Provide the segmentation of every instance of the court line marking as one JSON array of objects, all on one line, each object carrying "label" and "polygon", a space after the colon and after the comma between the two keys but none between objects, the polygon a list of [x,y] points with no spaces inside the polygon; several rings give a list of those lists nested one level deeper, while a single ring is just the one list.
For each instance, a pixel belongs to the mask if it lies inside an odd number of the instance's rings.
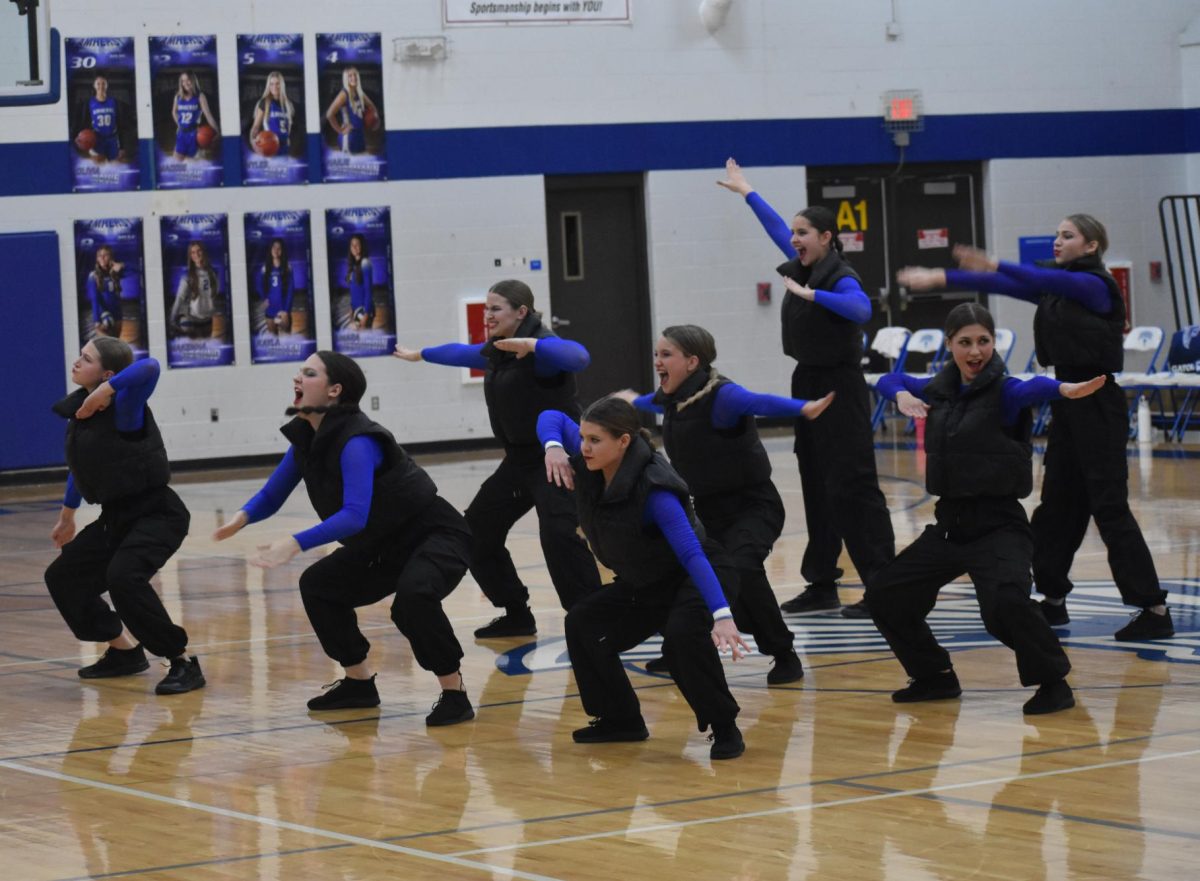
[{"label": "court line marking", "polygon": [[[957,805],[1045,818],[1056,817],[1065,820],[1117,830],[1179,838],[1196,841],[1200,839],[1200,833],[1194,833],[1183,830],[1176,830],[1081,815],[1065,813],[1059,810],[1045,810],[1026,806],[989,802],[958,796],[949,796],[938,793],[915,796],[921,799]],[[852,782],[844,784],[848,787],[878,792],[895,792],[896,790],[887,787]]]},{"label": "court line marking", "polygon": [[[1157,739],[1200,733],[1200,728],[1053,748],[1027,753],[1002,755],[958,762],[894,769],[849,777],[810,780],[800,784],[766,787],[703,796],[618,806],[517,820],[488,823],[388,837],[385,841],[393,842],[455,835],[460,836],[496,829],[529,826],[539,823],[564,821],[646,809],[654,809],[738,797],[768,794],[827,785],[855,787],[895,793],[900,791],[860,782],[867,779],[896,776],[945,768],[986,764],[991,762],[1056,754]],[[304,853],[325,852],[352,846],[343,843],[297,848],[167,866],[148,867],[96,876],[102,878],[138,875],[154,871],[165,871],[270,858],[279,858]],[[935,794],[918,797],[985,806],[979,802],[962,798],[949,798]],[[1147,832],[1173,836],[1173,831],[1146,827]],[[86,881],[83,877],[61,881]]]},{"label": "court line marking", "polygon": [[526,881],[564,881],[557,878],[466,859],[456,855],[444,855],[379,840],[361,837],[315,827],[152,793],[128,787],[28,766],[9,761],[0,760],[0,767],[18,772],[76,784],[117,794],[135,797],[158,803],[202,812],[226,818],[246,821],[278,829],[334,840],[342,843],[387,851],[482,872],[489,872]]},{"label": "court line marking", "polygon": [[453,852],[450,856],[459,857],[497,853],[607,838],[628,836],[674,830],[693,826],[714,824],[876,802],[906,797],[915,797],[991,785],[1058,776],[1196,755],[1200,755],[1199,749],[1189,750],[1127,760],[1121,760],[1077,767],[990,778],[911,790],[904,790],[802,805],[790,806],[705,818],[563,837],[534,842],[525,842]]}]

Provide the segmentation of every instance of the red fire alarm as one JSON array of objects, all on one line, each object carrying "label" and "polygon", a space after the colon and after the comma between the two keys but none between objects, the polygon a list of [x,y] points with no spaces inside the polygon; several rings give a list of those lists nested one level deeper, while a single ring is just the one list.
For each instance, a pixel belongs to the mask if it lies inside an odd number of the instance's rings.
[{"label": "red fire alarm", "polygon": [[771,301],[771,284],[768,282],[757,283],[757,302],[760,304],[769,304]]},{"label": "red fire alarm", "polygon": [[1151,282],[1162,282],[1162,265],[1161,261],[1150,261],[1148,265],[1149,271],[1149,278]]}]

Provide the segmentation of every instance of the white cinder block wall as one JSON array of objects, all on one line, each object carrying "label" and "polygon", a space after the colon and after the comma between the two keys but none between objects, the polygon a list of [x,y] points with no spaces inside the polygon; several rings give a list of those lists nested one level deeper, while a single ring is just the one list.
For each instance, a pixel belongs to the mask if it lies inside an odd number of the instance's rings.
[{"label": "white cinder block wall", "polygon": [[[51,0],[52,23],[64,36],[133,35],[138,43],[139,135],[151,133],[146,37],[174,33],[218,34],[222,121],[228,129],[237,117],[236,34],[303,31],[307,42],[307,93],[316,96],[315,32],[382,31],[385,59],[395,37],[445,34],[450,55],[443,63],[407,64],[385,60],[386,117],[393,129],[469,129],[502,126],[781,119],[878,116],[881,91],[921,88],[927,114],[966,114],[1195,108],[1200,105],[1200,4],[1195,0],[1013,0],[1003,5],[936,0],[856,0],[846,3],[769,0],[733,3],[724,28],[710,36],[698,21],[698,0],[634,0],[632,25],[443,28],[436,0],[360,0],[339,4],[301,0],[211,0],[190,4],[132,0],[97,15],[93,0]],[[182,460],[276,452],[284,445],[277,433],[294,365],[249,365],[241,213],[303,207],[312,211],[314,296],[320,345],[329,345],[323,209],[388,203],[392,209],[399,340],[404,345],[426,345],[458,338],[458,299],[481,293],[497,278],[496,255],[546,258],[543,184],[536,168],[521,176],[279,187],[17,197],[0,196],[0,232],[53,229],[60,235],[67,358],[75,349],[72,220],[122,216],[144,217],[151,353],[165,361],[158,215],[216,211],[228,213],[238,367],[165,371],[155,401],[173,457]],[[711,170],[646,169],[653,328],[686,321],[717,328],[722,371],[761,391],[786,392],[790,364],[780,352],[777,310],[782,290],[771,270],[781,259],[744,204],[715,185],[724,155],[715,155]],[[1132,259],[1138,322],[1171,324],[1165,289],[1148,282],[1146,261],[1162,258],[1155,207],[1161,194],[1200,190],[1200,156],[1195,154],[996,160],[986,163],[986,237],[1000,256],[1015,257],[1018,236],[1050,232],[1063,214],[1085,209],[1107,221],[1113,238],[1112,259]],[[408,442],[462,439],[488,435],[480,387],[461,384],[457,370],[364,358],[373,394],[381,398],[380,418]],[[62,141],[67,133],[66,108],[60,106],[0,109],[0,143]],[[794,166],[748,169],[755,186],[785,215],[804,205],[805,168],[800,158]],[[999,300],[999,320],[1021,333],[1020,359],[1028,354],[1030,308]],[[544,271],[524,274],[545,307],[549,289]],[[753,286],[773,280],[774,304],[757,306]],[[309,100],[306,126],[316,132],[321,108]],[[894,8],[902,34],[897,40],[884,37]],[[486,155],[489,140],[475,133],[472,148]],[[221,422],[207,420],[212,406],[221,407]]]}]

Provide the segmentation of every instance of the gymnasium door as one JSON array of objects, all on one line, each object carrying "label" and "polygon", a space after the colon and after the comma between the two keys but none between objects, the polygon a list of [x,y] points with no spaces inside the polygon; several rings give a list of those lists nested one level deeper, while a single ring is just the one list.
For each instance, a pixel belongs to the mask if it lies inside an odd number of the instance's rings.
[{"label": "gymnasium door", "polygon": [[[859,273],[874,307],[869,336],[881,325],[899,325],[914,329],[943,326],[945,315],[957,302],[981,299],[975,292],[948,291],[913,294],[895,282],[895,273],[904,266],[952,267],[951,248],[960,243],[985,248],[981,192],[982,168],[980,163],[905,164],[899,171],[889,166],[843,167],[808,167],[808,204],[826,206],[835,213],[847,258]],[[909,363],[910,369],[923,369],[930,357],[913,355]],[[887,369],[883,360],[872,355],[872,370]]]},{"label": "gymnasium door", "polygon": [[591,365],[578,377],[579,397],[583,406],[612,391],[624,388],[649,391],[652,387],[652,350],[643,176],[638,174],[547,177],[545,182],[548,252],[552,314],[543,316],[560,336],[582,343],[592,355]]}]

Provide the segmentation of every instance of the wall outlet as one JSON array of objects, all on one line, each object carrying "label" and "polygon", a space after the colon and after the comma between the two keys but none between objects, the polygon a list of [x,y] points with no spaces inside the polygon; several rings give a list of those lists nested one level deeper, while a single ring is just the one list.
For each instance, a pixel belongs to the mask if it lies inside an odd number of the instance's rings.
[{"label": "wall outlet", "polygon": [[219,422],[219,408],[210,408],[210,421],[214,423]]},{"label": "wall outlet", "polygon": [[370,400],[370,408],[373,412],[379,410],[380,400],[378,396],[372,396]]}]

